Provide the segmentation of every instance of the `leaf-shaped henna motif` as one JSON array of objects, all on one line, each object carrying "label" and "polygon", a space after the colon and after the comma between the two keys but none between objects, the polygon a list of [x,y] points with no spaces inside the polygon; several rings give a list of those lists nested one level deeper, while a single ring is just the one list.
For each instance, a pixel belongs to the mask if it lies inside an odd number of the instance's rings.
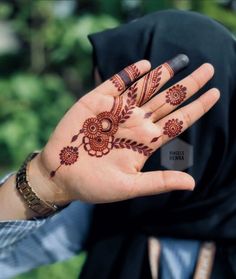
[{"label": "leaf-shaped henna motif", "polygon": [[[99,158],[108,154],[113,148],[118,149],[124,148],[129,149],[144,155],[145,156],[150,156],[153,151],[152,149],[142,143],[138,143],[129,139],[123,138],[115,138],[115,135],[118,130],[120,123],[125,123],[126,120],[129,119],[136,105],[137,93],[137,82],[128,89],[126,102],[123,108],[123,96],[115,97],[114,100],[113,105],[110,111],[105,111],[100,113],[94,117],[87,118],[84,122],[82,127],[77,134],[73,135],[71,139],[71,144],[77,141],[81,133],[82,135],[82,142],[76,146],[69,146],[62,148],[59,155],[60,163],[58,167],[50,173],[51,178],[54,177],[62,165],[67,166],[76,163],[79,158],[79,148],[83,145],[85,151],[91,156]],[[133,73],[132,79],[139,74],[132,66],[129,70]],[[155,137],[152,142],[156,141]]]},{"label": "leaf-shaped henna motif", "polygon": [[71,143],[76,141],[81,133],[85,132],[84,131],[83,129],[80,129],[78,133],[73,136],[71,140]]},{"label": "leaf-shaped henna motif", "polygon": [[129,139],[123,138],[116,138],[113,143],[113,148],[118,149],[124,149],[124,148],[133,150],[134,151],[144,155],[145,156],[149,156],[152,154],[153,150],[153,149],[150,148],[142,143],[138,143]]},{"label": "leaf-shaped henna motif", "polygon": [[186,98],[187,92],[187,88],[185,86],[178,84],[173,86],[166,92],[166,102],[174,106],[176,105],[180,105],[184,100]]},{"label": "leaf-shaped henna motif", "polygon": [[152,116],[151,115],[154,113],[152,112],[147,112],[146,114],[145,112],[144,118],[148,118]]},{"label": "leaf-shaped henna motif", "polygon": [[135,107],[137,95],[137,83],[136,83],[133,85],[128,89],[127,98],[126,104],[122,110],[119,119],[119,123],[125,123],[127,119],[129,119],[131,115],[133,112],[133,110]]},{"label": "leaf-shaped henna motif", "polygon": [[157,142],[160,137],[161,136],[157,137],[154,137],[151,141],[151,143]]}]

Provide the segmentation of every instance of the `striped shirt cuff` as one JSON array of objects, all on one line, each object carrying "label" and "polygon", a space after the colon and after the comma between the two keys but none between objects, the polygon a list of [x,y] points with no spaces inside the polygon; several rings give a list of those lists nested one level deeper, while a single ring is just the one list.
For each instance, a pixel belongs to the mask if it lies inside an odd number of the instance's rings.
[{"label": "striped shirt cuff", "polygon": [[[12,220],[0,221],[0,251],[1,249],[5,249],[10,246],[11,246],[23,238],[29,233],[33,231],[34,231],[40,227],[46,222],[47,218],[43,219],[39,219],[35,218],[31,220]],[[4,177],[3,179],[0,179],[0,186],[12,175],[15,173],[13,172]]]}]

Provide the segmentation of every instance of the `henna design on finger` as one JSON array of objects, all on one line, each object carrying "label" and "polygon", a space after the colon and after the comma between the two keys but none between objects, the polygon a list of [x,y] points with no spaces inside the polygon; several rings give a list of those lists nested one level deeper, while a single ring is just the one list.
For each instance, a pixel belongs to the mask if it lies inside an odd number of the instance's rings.
[{"label": "henna design on finger", "polygon": [[139,70],[135,64],[132,64],[113,76],[110,79],[115,86],[119,92],[124,90],[131,85],[133,81],[137,79],[140,75],[140,71]]},{"label": "henna design on finger", "polygon": [[[166,101],[159,105],[155,110],[155,112],[161,108],[168,103],[172,105],[178,105],[182,102],[183,102],[186,97],[187,92],[187,88],[181,85],[176,84],[178,85],[174,86],[167,91],[166,96]],[[178,72],[184,68],[189,64],[189,59],[185,54],[180,54],[178,55],[172,59],[164,63],[164,64],[157,68],[157,72],[159,71],[162,66],[166,68],[170,75],[170,77],[172,77]],[[160,83],[161,78],[159,76],[157,80],[159,84],[157,83],[154,87],[154,88],[149,91],[148,86],[148,80],[153,78],[149,76],[151,72],[145,76],[143,80],[143,85],[141,94],[138,102],[138,106],[142,105],[155,94],[156,91]],[[152,112],[147,112],[144,116],[144,118],[149,118],[152,114],[154,111]]]},{"label": "henna design on finger", "polygon": [[166,102],[174,106],[179,105],[185,100],[187,93],[187,88],[182,85],[178,84],[170,88],[166,93]]},{"label": "henna design on finger", "polygon": [[171,79],[174,75],[174,72],[170,65],[166,62],[166,63],[163,64],[163,65],[167,70],[169,72]]},{"label": "henna design on finger", "polygon": [[85,120],[82,127],[77,134],[73,135],[71,142],[76,142],[78,139],[80,134],[83,135],[82,142],[77,146],[67,146],[62,149],[59,154],[60,164],[55,170],[51,171],[50,176],[52,179],[56,174],[56,172],[60,169],[62,165],[69,166],[75,164],[79,158],[79,148],[83,145],[84,149],[90,156],[99,158],[108,154],[113,149],[129,149],[139,153],[145,156],[150,156],[153,150],[142,143],[139,143],[130,139],[122,138],[115,138],[115,135],[118,130],[120,124],[125,123],[130,118],[135,106],[137,95],[137,82],[128,89],[128,91],[126,103],[123,108],[123,96],[114,97],[113,101],[113,105],[110,111],[105,111],[100,113],[95,117],[91,117]]},{"label": "henna design on finger", "polygon": [[[174,106],[180,105],[186,98],[187,94],[187,88],[182,85],[178,84],[172,87],[167,91],[165,96],[166,98],[166,102],[162,104],[157,108],[156,107],[155,112],[165,105],[167,103]],[[154,113],[152,112],[147,112],[144,116],[144,118],[149,118]]]},{"label": "henna design on finger", "polygon": [[165,124],[164,128],[162,129],[164,130],[163,134],[168,136],[170,138],[175,137],[181,133],[183,128],[183,121],[181,121],[177,119],[170,119],[172,120],[168,120]]},{"label": "henna design on finger", "polygon": [[91,118],[89,118],[84,122],[83,127],[83,131],[84,135],[90,138],[94,138],[99,133],[101,133],[102,129],[102,125],[100,121],[95,117]]},{"label": "henna design on finger", "polygon": [[150,72],[144,77],[143,82],[142,89],[140,94],[139,99],[137,102],[137,106],[141,106],[153,96],[157,90],[160,84],[162,71],[162,66],[159,66],[159,67]]},{"label": "henna design on finger", "polygon": [[170,75],[170,77],[172,77],[177,73],[186,67],[189,63],[189,59],[187,55],[183,54],[180,54],[163,64],[166,68],[168,71]]}]

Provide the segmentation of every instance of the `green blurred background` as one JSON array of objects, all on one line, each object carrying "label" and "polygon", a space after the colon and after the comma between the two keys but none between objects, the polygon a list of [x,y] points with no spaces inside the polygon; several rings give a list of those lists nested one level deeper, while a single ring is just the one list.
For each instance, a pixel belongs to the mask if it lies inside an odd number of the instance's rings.
[{"label": "green blurred background", "polygon": [[[117,26],[123,23],[153,11],[171,8],[186,10],[193,10],[207,15],[219,21],[236,34],[236,0],[78,0],[22,0],[2,1],[0,3],[0,176],[8,172],[16,169],[29,152],[36,149],[42,149],[54,127],[73,102],[93,87],[91,47],[87,39],[88,34]],[[39,268],[31,272],[17,277],[18,279],[35,278],[76,278],[85,258],[85,254],[83,253],[65,262]]]}]

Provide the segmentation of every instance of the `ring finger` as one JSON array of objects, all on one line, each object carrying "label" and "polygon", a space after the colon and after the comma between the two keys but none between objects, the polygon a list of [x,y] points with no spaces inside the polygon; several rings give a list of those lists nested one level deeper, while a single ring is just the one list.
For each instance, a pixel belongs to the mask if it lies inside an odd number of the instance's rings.
[{"label": "ring finger", "polygon": [[220,96],[219,89],[213,88],[208,91],[202,95],[196,100],[189,104],[181,108],[167,116],[156,122],[156,124],[161,132],[158,135],[151,140],[151,141],[155,146],[157,148],[164,144],[168,141],[177,136],[184,131],[205,114],[209,110],[210,110],[218,100]]},{"label": "ring finger", "polygon": [[211,79],[214,74],[214,67],[210,64],[206,63],[202,65],[188,76],[179,82],[170,87],[153,98],[142,107],[144,109],[146,118],[150,117],[153,122],[155,122],[167,115],[174,110],[193,95],[197,92]]}]

